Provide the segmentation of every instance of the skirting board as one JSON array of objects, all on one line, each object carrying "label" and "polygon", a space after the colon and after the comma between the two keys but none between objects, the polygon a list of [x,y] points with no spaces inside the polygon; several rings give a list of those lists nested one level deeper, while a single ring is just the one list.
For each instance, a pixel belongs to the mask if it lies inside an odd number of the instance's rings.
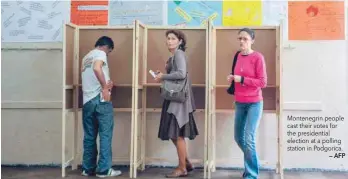
[{"label": "skirting board", "polygon": [[1,104],[1,108],[4,109],[61,109],[62,107],[62,102],[60,101],[2,101]]},{"label": "skirting board", "polygon": [[323,107],[322,102],[318,101],[307,102],[307,101],[305,102],[284,102],[283,105],[283,110],[286,111],[322,111],[323,109]]}]

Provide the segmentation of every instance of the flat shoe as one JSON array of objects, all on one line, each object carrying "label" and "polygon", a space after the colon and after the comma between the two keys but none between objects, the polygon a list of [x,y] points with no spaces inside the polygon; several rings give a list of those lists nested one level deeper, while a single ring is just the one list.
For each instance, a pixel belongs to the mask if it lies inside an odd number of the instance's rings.
[{"label": "flat shoe", "polygon": [[194,170],[194,168],[192,164],[188,164],[190,165],[186,165],[186,168],[187,172],[190,172]]},{"label": "flat shoe", "polygon": [[184,171],[178,170],[177,169],[175,170],[171,173],[166,175],[166,178],[171,178],[186,177],[188,175],[187,172],[188,171]]}]

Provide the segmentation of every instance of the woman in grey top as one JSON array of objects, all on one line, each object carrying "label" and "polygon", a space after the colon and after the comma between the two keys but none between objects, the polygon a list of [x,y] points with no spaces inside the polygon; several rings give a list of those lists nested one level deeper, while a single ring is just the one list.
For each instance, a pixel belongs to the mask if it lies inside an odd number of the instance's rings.
[{"label": "woman in grey top", "polygon": [[[193,167],[188,159],[187,154],[185,138],[192,140],[198,135],[198,131],[193,114],[196,109],[192,89],[190,77],[187,71],[188,69],[187,64],[188,66],[187,58],[185,54],[186,46],[186,39],[184,33],[178,30],[168,30],[166,33],[168,50],[170,51],[171,57],[167,60],[165,69],[166,69],[167,74],[163,74],[159,71],[157,71],[156,81],[185,79],[187,74],[189,93],[187,100],[183,103],[176,102],[172,101],[164,100],[162,108],[161,119],[159,128],[158,137],[163,140],[167,140],[171,139],[176,147],[179,160],[179,166],[171,173],[165,176],[168,178],[173,178],[187,175],[187,172],[193,171]],[[177,70],[172,67],[176,64]]]}]

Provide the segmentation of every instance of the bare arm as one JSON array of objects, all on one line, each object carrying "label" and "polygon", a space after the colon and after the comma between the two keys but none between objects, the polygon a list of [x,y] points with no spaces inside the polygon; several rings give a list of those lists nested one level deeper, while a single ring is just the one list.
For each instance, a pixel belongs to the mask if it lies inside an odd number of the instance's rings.
[{"label": "bare arm", "polygon": [[[180,50],[176,52],[174,58],[174,63],[176,64],[172,64],[177,66],[177,71],[175,71],[169,74],[163,74],[162,79],[165,80],[171,80],[184,79],[186,76],[187,71],[186,62],[185,53],[182,51]],[[174,68],[173,66],[172,68]]]},{"label": "bare arm", "polygon": [[102,70],[102,67],[104,62],[101,60],[95,60],[93,67],[94,74],[95,74],[103,89],[106,88],[107,85],[104,74]]}]

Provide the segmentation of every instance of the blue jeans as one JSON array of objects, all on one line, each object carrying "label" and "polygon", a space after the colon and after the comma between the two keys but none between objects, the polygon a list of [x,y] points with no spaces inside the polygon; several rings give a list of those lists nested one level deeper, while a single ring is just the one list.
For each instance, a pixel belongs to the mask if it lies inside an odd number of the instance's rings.
[{"label": "blue jeans", "polygon": [[256,132],[259,125],[262,114],[263,108],[263,101],[255,103],[242,103],[236,102],[236,107],[234,132],[234,136],[235,140],[239,147],[244,153],[244,164],[245,170],[243,174],[243,178],[248,179],[257,179],[259,172],[259,161],[257,153],[255,144]]},{"label": "blue jeans", "polygon": [[[114,120],[113,107],[111,102],[100,102],[100,97],[99,95],[94,98],[83,105],[82,112],[82,118],[84,133],[83,146],[84,150],[83,155],[82,167],[87,173],[92,174],[96,172],[102,174],[107,173],[112,165],[112,138],[113,134]],[[100,145],[100,149],[98,165],[97,164],[97,157],[98,153],[96,140],[98,135],[99,131]]]}]

